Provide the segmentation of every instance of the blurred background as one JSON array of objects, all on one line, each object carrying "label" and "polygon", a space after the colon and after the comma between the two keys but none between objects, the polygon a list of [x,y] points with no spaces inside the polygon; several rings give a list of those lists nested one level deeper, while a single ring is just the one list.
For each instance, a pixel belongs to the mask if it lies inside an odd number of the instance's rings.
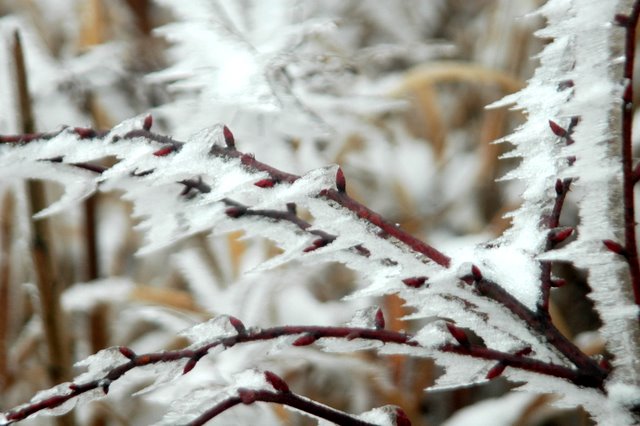
[{"label": "blurred background", "polygon": [[[533,35],[545,23],[532,13],[542,0],[412,0],[385,2],[367,0],[294,1],[134,0],[0,0],[0,134],[52,131],[66,125],[108,129],[127,118],[151,112],[154,131],[183,140],[199,130],[223,122],[233,130],[240,150],[285,171],[299,174],[334,162],[342,166],[351,196],[443,251],[496,238],[510,225],[503,215],[518,206],[521,189],[517,182],[496,182],[517,160],[498,160],[509,144],[493,144],[526,119],[521,112],[484,107],[523,87],[537,65],[533,58],[545,43]],[[242,233],[212,236],[205,232],[150,254],[135,255],[143,243],[129,204],[116,193],[98,193],[64,214],[34,222],[29,215],[60,197],[63,189],[52,183],[29,185],[0,182],[0,411],[26,401],[39,390],[70,379],[80,371],[73,363],[111,345],[128,345],[138,353],[179,348],[189,344],[179,331],[220,314],[232,314],[251,326],[298,324],[342,324],[363,306],[380,305],[391,329],[412,331],[418,325],[402,319],[407,313],[400,298],[342,301],[360,285],[358,276],[339,264],[289,265],[255,275],[250,270],[277,252],[268,241],[242,239]],[[23,424],[144,425],[160,420],[172,400],[204,388],[219,388],[233,380],[233,374],[257,366],[278,372],[297,393],[354,414],[387,404],[401,405],[415,425],[589,425],[582,410],[560,411],[550,405],[554,397],[504,393],[514,386],[499,379],[487,384],[427,393],[441,370],[429,360],[362,352],[352,355],[329,354],[316,349],[287,348],[274,352],[257,343],[205,358],[178,386],[160,386],[136,396],[129,395],[152,384],[161,369],[134,374],[106,397],[59,418],[38,418]],[[569,283],[553,294],[552,313],[558,328],[591,355],[604,350],[595,333],[599,321],[585,296],[589,289],[580,272],[564,265],[554,272]],[[231,409],[211,424],[251,424],[259,413],[262,424],[308,425],[317,421],[280,407],[264,405]],[[40,235],[48,242],[44,261],[55,284],[49,293],[40,288],[30,241]],[[566,226],[576,222],[570,199],[562,220]]]}]

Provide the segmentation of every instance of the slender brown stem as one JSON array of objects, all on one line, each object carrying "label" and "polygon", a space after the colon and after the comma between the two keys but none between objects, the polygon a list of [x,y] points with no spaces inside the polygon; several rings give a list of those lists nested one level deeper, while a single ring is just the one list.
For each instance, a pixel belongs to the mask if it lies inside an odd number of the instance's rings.
[{"label": "slender brown stem", "polygon": [[[53,257],[49,241],[49,229],[47,219],[41,220],[32,220],[32,238],[31,251],[36,274],[36,281],[40,298],[40,310],[46,343],[48,351],[48,375],[52,385],[72,379],[69,346],[65,329],[64,314],[60,302],[61,288],[54,267]],[[24,133],[32,133],[36,130],[28,87],[28,81],[21,40],[17,30],[14,34],[13,54],[15,65],[15,73],[21,128]],[[47,204],[45,193],[44,183],[40,181],[30,180],[27,187],[29,208],[32,214],[45,208]],[[73,415],[57,417],[57,423],[63,426],[69,426],[75,424]]]},{"label": "slender brown stem", "polygon": [[4,195],[2,202],[2,208],[0,218],[0,394],[8,382],[8,357],[10,321],[10,315],[9,315],[11,303],[10,283],[11,267],[11,247],[13,236],[12,228],[15,202],[13,193],[8,189]]},{"label": "slender brown stem", "polygon": [[85,233],[84,233],[86,249],[86,277],[87,281],[95,280],[99,277],[98,262],[99,255],[98,251],[97,234],[96,230],[97,226],[97,214],[96,205],[98,202],[98,194],[94,194],[85,200],[84,205]]}]

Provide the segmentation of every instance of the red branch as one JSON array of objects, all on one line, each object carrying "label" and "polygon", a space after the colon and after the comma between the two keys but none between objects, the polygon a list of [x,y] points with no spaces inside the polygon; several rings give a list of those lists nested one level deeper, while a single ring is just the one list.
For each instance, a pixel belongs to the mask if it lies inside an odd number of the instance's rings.
[{"label": "red branch", "polygon": [[640,306],[640,266],[638,255],[635,227],[634,186],[637,180],[633,169],[632,146],[633,109],[633,76],[636,42],[636,29],[640,13],[640,1],[635,1],[630,16],[619,15],[616,17],[619,24],[623,26],[626,32],[624,77],[626,86],[623,96],[622,113],[622,154],[623,176],[623,192],[625,235],[625,247],[626,257],[629,267],[635,303]]},{"label": "red branch", "polygon": [[[601,388],[608,372],[583,353],[555,328],[545,310],[534,313],[497,284],[483,278],[481,271],[476,266],[468,277],[463,279],[471,284],[482,295],[495,301],[510,311],[543,337],[560,353],[575,365],[576,369],[544,362],[518,354],[509,354],[474,345],[445,345],[438,349],[444,352],[451,352],[499,362],[491,371],[491,377],[497,377],[507,366],[563,378],[579,386]],[[103,378],[88,383],[71,385],[68,393],[51,397],[39,402],[31,403],[8,413],[7,417],[12,423],[43,409],[55,407],[87,391],[98,388],[108,391],[109,385],[130,370],[139,366],[182,359],[188,359],[184,372],[189,372],[204,355],[214,346],[223,345],[229,347],[239,343],[272,339],[282,336],[301,334],[293,345],[300,346],[312,344],[321,338],[330,337],[353,339],[358,338],[414,346],[418,346],[409,335],[380,329],[360,329],[344,327],[292,327],[275,328],[259,331],[245,332],[243,327],[239,328],[237,336],[226,338],[198,348],[150,354],[138,356],[124,347],[121,352],[131,360],[113,369]],[[362,219],[378,227],[387,236],[392,236],[402,242],[408,247],[443,267],[448,267],[450,263],[449,257],[388,222],[381,216],[350,198],[345,191],[346,183],[343,175],[337,174],[336,189],[326,189],[317,194],[352,212]],[[229,199],[222,199],[228,207],[227,215],[233,218],[244,216],[255,216],[275,220],[288,221],[303,230],[319,237],[304,251],[311,251],[330,243],[334,240],[335,236],[316,229],[310,229],[311,225],[296,215],[295,205],[287,205],[287,210],[255,210]],[[239,159],[243,166],[253,171],[264,172],[269,175],[269,187],[283,182],[292,183],[301,177],[286,173],[258,161],[251,155],[236,150],[235,145],[227,143],[226,147],[213,145],[210,154],[222,157]],[[558,183],[556,201],[547,223],[550,230],[548,241],[550,247],[570,233],[557,228],[563,201],[570,184],[569,180]],[[130,132],[122,137],[127,138],[139,137],[178,152],[183,144],[165,136],[154,134],[145,128]],[[194,195],[194,191],[206,193],[211,188],[200,179],[187,179],[179,182],[184,188],[182,195],[189,197]],[[0,142],[23,143],[38,139],[49,139],[56,134],[46,134],[0,137]],[[84,129],[72,129],[81,138],[104,138],[108,133],[100,133]],[[82,164],[72,165],[100,173],[103,169],[97,166]],[[353,247],[361,254],[367,257],[366,247]],[[153,173],[153,169],[136,173],[142,175]],[[62,162],[64,158],[55,158],[48,161]],[[569,144],[570,133],[565,131],[567,140]]]},{"label": "red branch", "polygon": [[339,425],[352,426],[375,426],[374,424],[363,421],[353,416],[299,396],[292,392],[276,392],[268,390],[257,390],[241,388],[238,391],[238,396],[232,396],[218,403],[187,424],[187,426],[199,426],[203,425],[213,418],[225,411],[237,405],[242,404],[250,405],[255,402],[266,402],[286,405],[335,423]]},{"label": "red branch", "polygon": [[[339,179],[339,189],[326,189],[320,192],[319,196],[335,202],[339,205],[354,213],[360,218],[374,225],[386,233],[402,242],[409,248],[423,255],[434,262],[444,267],[448,267],[451,260],[448,256],[403,230],[394,224],[386,220],[379,214],[371,210],[349,197],[346,192],[341,192],[344,183]],[[255,171],[267,172],[275,183],[283,182],[292,183],[301,178],[299,176],[281,171],[258,161],[252,156],[233,149],[214,145],[210,152],[217,156],[239,158],[244,166]]]},{"label": "red branch", "polygon": [[[507,366],[566,379],[579,386],[602,388],[604,377],[600,374],[596,374],[590,369],[574,369],[524,356],[529,352],[523,351],[513,354],[497,351],[476,345],[461,345],[445,344],[438,348],[431,349],[421,347],[410,334],[388,330],[348,327],[303,326],[284,326],[265,329],[245,329],[237,319],[230,318],[239,334],[219,339],[194,348],[136,355],[130,348],[121,347],[120,352],[130,360],[108,371],[103,377],[84,383],[71,383],[67,393],[51,396],[39,401],[31,402],[10,411],[5,414],[9,424],[22,420],[40,411],[57,407],[70,400],[92,390],[100,388],[107,393],[111,384],[122,377],[131,370],[143,366],[180,360],[188,360],[183,370],[185,374],[192,370],[196,363],[213,348],[220,346],[226,349],[244,343],[272,340],[284,336],[300,336],[293,344],[299,346],[310,345],[323,338],[360,339],[408,346],[413,347],[465,355],[487,360],[496,360]],[[287,403],[273,400],[268,402]],[[232,406],[238,403],[226,402]]]}]

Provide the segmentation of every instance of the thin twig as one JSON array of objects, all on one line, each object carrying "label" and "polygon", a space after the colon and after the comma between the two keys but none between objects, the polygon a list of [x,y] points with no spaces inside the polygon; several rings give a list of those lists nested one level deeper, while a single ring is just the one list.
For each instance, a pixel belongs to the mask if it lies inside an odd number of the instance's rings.
[{"label": "thin twig", "polygon": [[211,408],[207,410],[195,419],[186,424],[189,426],[202,426],[210,420],[236,405],[243,404],[249,405],[255,402],[266,402],[286,405],[315,416],[332,422],[339,425],[350,426],[376,426],[372,423],[366,422],[346,413],[321,404],[315,401],[304,398],[292,392],[280,392],[268,390],[257,390],[240,388],[238,391],[238,396],[232,396],[220,402]]},{"label": "thin twig", "polygon": [[617,16],[619,23],[624,26],[626,32],[624,77],[626,86],[623,97],[622,112],[622,154],[623,176],[623,201],[624,207],[625,247],[626,259],[629,265],[631,280],[635,303],[640,306],[640,266],[638,255],[635,226],[634,186],[637,180],[633,170],[632,134],[634,107],[633,102],[633,77],[636,42],[636,29],[640,15],[640,1],[635,0],[631,13],[627,16]]},{"label": "thin twig", "polygon": [[[40,411],[57,407],[68,401],[94,389],[102,388],[107,393],[110,385],[130,371],[143,366],[180,360],[188,360],[182,372],[187,373],[213,348],[220,347],[227,349],[239,344],[272,340],[285,336],[300,336],[291,345],[296,346],[308,346],[324,338],[337,338],[351,340],[358,339],[403,345],[417,349],[422,348],[412,335],[405,333],[388,330],[351,327],[309,326],[285,326],[262,329],[246,329],[238,319],[230,317],[230,321],[238,331],[236,335],[218,339],[195,348],[151,353],[137,355],[130,348],[120,347],[120,352],[130,360],[115,367],[101,377],[85,383],[72,383],[67,393],[50,396],[44,399],[29,403],[5,413],[9,424],[26,418]],[[435,349],[424,348],[429,354],[432,350],[462,354],[482,359],[502,362],[508,366],[568,380],[579,386],[602,389],[604,378],[600,375],[595,375],[591,369],[574,369],[517,354],[512,354],[493,350],[475,345],[462,345],[445,344]]]}]

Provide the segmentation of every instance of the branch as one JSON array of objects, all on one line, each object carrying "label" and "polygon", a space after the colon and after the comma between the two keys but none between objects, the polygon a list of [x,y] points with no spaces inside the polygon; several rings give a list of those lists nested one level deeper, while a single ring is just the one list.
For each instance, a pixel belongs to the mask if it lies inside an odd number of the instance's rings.
[{"label": "branch", "polygon": [[447,343],[435,348],[428,348],[420,345],[410,334],[388,330],[351,327],[307,326],[285,326],[262,329],[246,329],[239,319],[229,316],[229,321],[239,334],[233,336],[221,338],[194,348],[137,355],[128,347],[120,347],[119,352],[130,360],[109,370],[104,376],[85,383],[70,383],[68,393],[48,397],[42,400],[29,402],[6,413],[8,424],[22,420],[42,410],[55,408],[70,400],[90,391],[101,388],[106,395],[111,384],[118,380],[131,370],[143,366],[180,360],[187,360],[183,370],[184,375],[193,369],[202,357],[206,356],[210,350],[216,347],[227,349],[238,344],[271,340],[286,336],[299,336],[291,345],[296,346],[308,346],[323,338],[360,339],[407,346],[428,351],[438,351],[466,355],[482,359],[501,362],[506,366],[565,379],[579,386],[602,389],[604,379],[602,374],[595,374],[591,368],[582,368],[574,369],[524,356],[523,353],[512,354],[493,350],[475,345],[455,345]]},{"label": "branch", "polygon": [[[556,350],[579,368],[594,375],[599,383],[609,374],[560,334],[548,317],[531,311],[496,283],[483,279],[478,268],[479,279],[470,274],[469,283],[474,282],[476,290],[482,295],[500,304],[522,320],[528,327],[544,337]],[[450,263],[450,258],[383,219],[380,215],[351,199],[346,193],[346,182],[340,168],[336,177],[336,189],[324,189],[317,196],[327,198],[354,213],[360,218],[376,226],[384,232],[383,236],[390,235],[405,243],[407,247],[425,256],[441,266],[447,267]],[[311,251],[328,244],[337,237],[317,229],[310,229],[311,225],[296,215],[295,205],[289,204],[286,211],[270,210],[254,210],[233,200],[227,198],[220,200],[228,206],[226,213],[231,218],[254,215],[271,219],[288,221],[303,230],[319,237],[304,251]],[[270,177],[254,183],[259,187],[271,187],[283,182],[292,183],[299,179],[297,175],[286,173],[258,161],[251,155],[236,150],[234,136],[225,126],[224,135],[226,146],[214,145],[209,149],[212,155],[224,158],[235,158],[240,160],[244,167],[256,172],[265,172]],[[157,156],[164,156],[181,149],[184,144],[171,138],[150,132],[150,120],[146,121],[142,129],[130,131],[122,138],[143,138],[147,141],[159,143],[162,147],[153,154]],[[187,179],[177,182],[185,187],[181,195],[188,197],[195,191],[205,193],[210,192],[211,188],[200,179]],[[549,226],[557,224],[563,200],[569,186],[567,182],[561,189],[549,222]],[[75,128],[71,130],[83,138],[103,138],[108,134],[83,128]],[[33,135],[25,136],[0,136],[0,142],[15,143],[27,143],[38,138]],[[428,277],[411,277],[402,281],[408,286],[421,287]],[[556,133],[561,130],[568,143],[571,143],[570,131],[564,130],[554,123],[550,123],[552,130]],[[368,250],[360,245],[353,248],[360,254],[367,256]],[[50,139],[51,134],[39,134],[40,139]],[[133,175],[147,175],[154,170],[146,170]],[[59,162],[64,160],[60,157],[49,160]],[[555,241],[550,233],[549,242]],[[87,168],[85,164],[81,165],[74,166]],[[101,172],[100,168],[95,168],[97,173]]]},{"label": "branch", "polygon": [[640,306],[640,266],[638,255],[635,226],[634,185],[638,181],[633,169],[632,134],[634,107],[633,102],[633,76],[636,42],[636,29],[640,15],[640,1],[636,0],[629,16],[621,15],[616,16],[617,23],[624,27],[626,32],[625,47],[625,58],[624,75],[626,86],[623,96],[622,113],[622,155],[623,177],[623,193],[625,236],[624,250],[626,254],[625,258],[629,266],[632,288],[636,305]]},{"label": "branch", "polygon": [[[266,402],[289,406],[340,425],[351,426],[374,426],[373,423],[366,422],[346,413],[324,405],[312,400],[304,398],[290,391],[287,384],[279,377],[268,370],[265,374],[267,381],[274,385],[275,391],[259,389],[253,389],[239,388],[237,391],[238,396],[232,396],[218,403],[187,424],[187,426],[202,426],[210,420],[227,410],[239,404],[251,405],[255,402]],[[410,426],[409,422],[406,426]]]}]

